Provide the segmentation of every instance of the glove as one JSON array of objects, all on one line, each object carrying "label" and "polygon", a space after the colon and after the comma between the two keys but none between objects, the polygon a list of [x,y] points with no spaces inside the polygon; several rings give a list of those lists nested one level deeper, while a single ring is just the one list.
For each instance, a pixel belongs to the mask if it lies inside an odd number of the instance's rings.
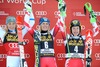
[{"label": "glove", "polygon": [[60,0],[59,1],[59,3],[58,8],[60,12],[60,16],[65,17],[66,17],[66,3],[64,1]]},{"label": "glove", "polygon": [[88,58],[90,57],[86,58],[86,61],[91,62],[92,60],[92,58]]},{"label": "glove", "polygon": [[30,1],[26,1],[24,4],[25,9],[29,12],[32,12],[32,3]]},{"label": "glove", "polygon": [[86,4],[85,2],[85,7],[88,11],[90,14],[90,22],[92,23],[96,22],[96,14],[95,16],[93,9],[92,11],[92,7],[90,3],[88,1]]}]

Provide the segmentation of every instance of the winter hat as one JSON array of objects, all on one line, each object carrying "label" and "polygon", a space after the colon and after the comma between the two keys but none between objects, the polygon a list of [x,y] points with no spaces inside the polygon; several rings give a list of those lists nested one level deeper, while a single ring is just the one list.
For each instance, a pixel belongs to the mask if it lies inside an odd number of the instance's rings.
[{"label": "winter hat", "polygon": [[14,16],[8,16],[6,19],[6,24],[10,23],[8,22],[12,22],[16,23],[16,20]]},{"label": "winter hat", "polygon": [[76,26],[80,26],[80,21],[75,19],[76,20],[72,20],[70,24],[71,27]]},{"label": "winter hat", "polygon": [[48,18],[44,17],[42,17],[41,19],[40,17],[39,24],[40,26],[43,22],[47,22],[50,26],[50,20]]},{"label": "winter hat", "polygon": [[72,27],[77,26],[79,26],[80,30],[81,33],[81,25],[79,20],[75,19],[71,21],[70,26],[70,30],[72,34]]}]

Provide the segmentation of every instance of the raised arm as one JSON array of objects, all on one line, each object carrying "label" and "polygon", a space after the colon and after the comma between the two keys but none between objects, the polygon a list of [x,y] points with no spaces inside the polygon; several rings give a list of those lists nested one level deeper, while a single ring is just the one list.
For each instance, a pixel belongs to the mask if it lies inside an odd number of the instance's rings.
[{"label": "raised arm", "polygon": [[[35,21],[32,9],[32,3],[30,1],[26,1],[24,4],[25,8],[25,10],[24,23],[25,29],[23,29],[24,34],[22,35],[25,35],[28,31],[32,30],[33,25],[34,27]],[[26,31],[26,29],[27,29],[27,30]]]},{"label": "raised arm", "polygon": [[53,35],[55,37],[59,30],[60,19],[59,21],[59,18],[56,24],[51,31],[51,32]]},{"label": "raised arm", "polygon": [[32,9],[32,3],[30,1],[26,1],[24,4],[26,11],[25,9],[26,13],[25,11],[24,21],[24,25],[28,27],[29,29],[33,27],[35,23],[34,17]]},{"label": "raised arm", "polygon": [[92,24],[93,28],[93,36],[96,36],[99,32],[99,31],[96,21],[97,23],[96,18],[96,16],[93,10],[92,11],[92,7],[90,3],[89,2],[85,3],[84,7],[85,5],[85,9],[86,7],[85,12],[86,13],[86,8],[90,14],[90,23]]},{"label": "raised arm", "polygon": [[[65,29],[65,23],[66,11],[66,5],[64,1],[62,0],[58,0],[58,20],[55,27],[52,29],[54,30],[53,35],[55,36],[60,28],[60,31],[61,29],[62,35],[65,40],[65,34],[62,33],[65,33],[64,31]],[[64,27],[64,28],[63,29],[63,27]]]},{"label": "raised arm", "polygon": [[67,10],[66,6],[66,2],[65,4],[64,0],[59,0],[58,5],[58,7],[60,14],[59,13],[60,19],[60,32],[61,30],[62,37],[64,40],[65,42],[66,38],[66,27],[65,23],[66,13],[66,8]]}]

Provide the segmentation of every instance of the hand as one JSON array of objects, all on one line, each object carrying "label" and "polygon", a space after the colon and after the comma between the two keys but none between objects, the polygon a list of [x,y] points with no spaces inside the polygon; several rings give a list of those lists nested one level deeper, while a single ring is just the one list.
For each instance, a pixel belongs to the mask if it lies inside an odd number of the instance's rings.
[{"label": "hand", "polygon": [[32,3],[30,1],[26,1],[24,4],[25,8],[28,12],[32,12]]},{"label": "hand", "polygon": [[60,16],[65,17],[66,17],[66,3],[63,1],[59,1],[59,3],[58,8],[60,12]]},{"label": "hand", "polygon": [[92,11],[92,7],[90,3],[88,2],[86,3],[85,4],[86,9],[90,12]]},{"label": "hand", "polygon": [[85,4],[85,8],[89,11],[90,15],[90,22],[92,23],[96,22],[96,16],[93,10],[92,11],[92,7],[90,3],[88,2],[86,3]]}]

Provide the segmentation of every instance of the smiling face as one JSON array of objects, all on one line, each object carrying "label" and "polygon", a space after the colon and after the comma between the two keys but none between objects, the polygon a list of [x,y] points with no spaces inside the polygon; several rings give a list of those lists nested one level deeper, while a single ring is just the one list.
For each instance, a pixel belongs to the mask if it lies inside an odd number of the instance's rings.
[{"label": "smiling face", "polygon": [[12,22],[10,22],[7,24],[7,28],[10,30],[15,30],[16,26],[16,23]]},{"label": "smiling face", "polygon": [[76,36],[80,34],[80,30],[79,26],[76,26],[72,27],[72,33],[75,37]]},{"label": "smiling face", "polygon": [[47,22],[43,22],[40,26],[41,30],[44,31],[48,31],[50,27],[48,23]]}]

